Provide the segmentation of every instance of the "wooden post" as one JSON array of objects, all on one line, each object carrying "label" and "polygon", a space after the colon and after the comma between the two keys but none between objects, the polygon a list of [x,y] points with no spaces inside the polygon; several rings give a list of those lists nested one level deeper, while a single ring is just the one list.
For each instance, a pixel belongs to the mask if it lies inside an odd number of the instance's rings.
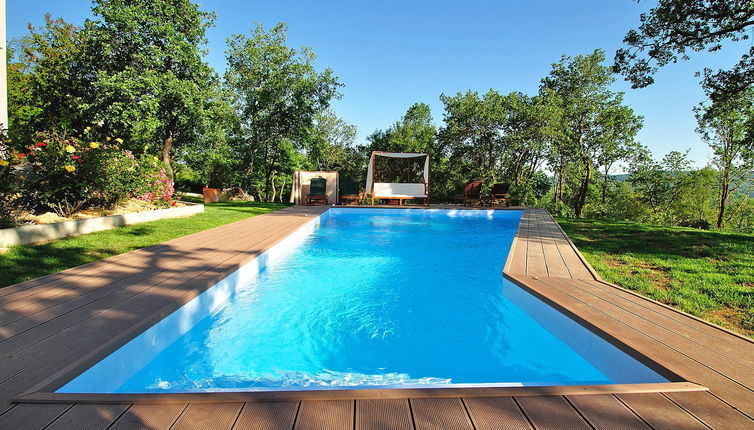
[{"label": "wooden post", "polygon": [[429,181],[430,175],[430,171],[429,167],[430,165],[428,162],[430,155],[431,154],[427,153],[425,155],[425,163],[427,166],[427,177],[425,181],[425,193],[427,197],[426,196],[425,203],[428,208],[430,205],[429,197],[430,195],[430,186],[429,188],[430,183]]},{"label": "wooden post", "polygon": [[372,166],[372,174],[371,181],[372,179],[371,189],[371,205],[374,206],[374,187],[375,171],[375,167],[376,167],[374,163],[375,157],[375,152],[373,151],[371,156],[370,163]]},{"label": "wooden post", "polygon": [[6,60],[7,56],[6,37],[6,0],[0,0],[0,57],[0,84],[0,126],[6,130],[8,127],[7,92],[7,67]]}]

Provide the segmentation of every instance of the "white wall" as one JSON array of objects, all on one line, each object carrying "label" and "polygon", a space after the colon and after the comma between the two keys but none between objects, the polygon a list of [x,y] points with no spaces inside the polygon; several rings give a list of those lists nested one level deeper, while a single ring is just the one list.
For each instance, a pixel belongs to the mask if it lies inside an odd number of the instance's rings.
[{"label": "white wall", "polygon": [[0,81],[0,122],[3,128],[8,128],[7,96],[7,87],[6,40],[6,0],[0,0]]}]

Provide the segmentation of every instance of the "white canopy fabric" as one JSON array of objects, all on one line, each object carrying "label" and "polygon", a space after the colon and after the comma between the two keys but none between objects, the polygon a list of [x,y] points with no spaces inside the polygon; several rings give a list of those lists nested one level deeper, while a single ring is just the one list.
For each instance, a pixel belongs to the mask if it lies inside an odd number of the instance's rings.
[{"label": "white canopy fabric", "polygon": [[428,184],[429,180],[429,153],[404,153],[382,152],[377,152],[373,152],[368,165],[366,188],[365,189],[367,194],[373,194],[373,180],[374,172],[373,174],[375,156],[379,156],[393,158],[417,158],[424,157],[425,159],[423,173],[424,185]]}]

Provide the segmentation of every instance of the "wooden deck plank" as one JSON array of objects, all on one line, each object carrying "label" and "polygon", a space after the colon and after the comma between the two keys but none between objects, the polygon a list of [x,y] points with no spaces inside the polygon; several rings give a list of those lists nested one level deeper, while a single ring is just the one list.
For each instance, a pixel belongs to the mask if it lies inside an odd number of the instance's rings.
[{"label": "wooden deck plank", "polygon": [[751,391],[718,372],[703,365],[683,354],[655,340],[647,334],[635,329],[631,325],[617,319],[590,304],[577,299],[566,293],[571,288],[566,281],[561,279],[549,279],[545,280],[527,280],[527,286],[542,294],[555,302],[560,306],[588,321],[645,356],[650,357],[656,362],[690,381],[698,383],[708,387],[727,402],[734,405],[747,414],[754,414],[754,397]]},{"label": "wooden deck plank", "polygon": [[504,272],[517,274],[521,275],[525,275],[527,266],[526,261],[527,256],[526,225],[527,221],[526,214],[524,211],[520,219],[517,231],[512,243],[506,263],[504,268]]},{"label": "wooden deck plank", "polygon": [[716,429],[721,429],[741,430],[754,428],[754,420],[748,418],[718,399],[708,392],[691,392],[679,393],[664,393],[664,395],[704,423],[710,427]]},{"label": "wooden deck plank", "polygon": [[410,400],[414,422],[417,430],[434,430],[438,429],[451,430],[466,430],[474,428],[471,421],[460,398],[418,398]]},{"label": "wooden deck plank", "polygon": [[100,260],[95,261],[71,268],[52,274],[6,287],[0,288],[0,303],[35,294],[50,288],[55,288],[61,285],[70,285],[74,276],[84,275],[111,270],[117,270],[124,266],[128,266],[135,260],[147,258],[160,253],[165,248],[194,241],[200,243],[218,234],[222,234],[234,223],[230,223],[210,230],[203,231],[180,237],[158,244],[142,248],[126,253],[120,254]]},{"label": "wooden deck plank", "polygon": [[542,212],[537,212],[537,221],[539,229],[538,234],[540,235],[544,252],[547,268],[548,276],[553,277],[571,278],[571,274],[564,260],[550,229],[547,225],[546,215]]},{"label": "wooden deck plank", "polygon": [[538,397],[517,397],[516,400],[536,429],[540,430],[561,429],[592,429],[584,420],[562,396],[540,396]]},{"label": "wooden deck plank", "polygon": [[231,429],[239,415],[244,404],[242,403],[191,403],[185,410],[171,428],[174,430],[202,430],[209,429],[218,430]]},{"label": "wooden deck plank", "polygon": [[233,428],[235,430],[292,430],[298,410],[300,402],[260,402],[258,403],[246,403]]},{"label": "wooden deck plank", "polygon": [[361,399],[356,401],[356,430],[413,430],[413,424],[409,404],[407,399]]},{"label": "wooden deck plank", "polygon": [[110,266],[116,266],[122,262],[130,259],[137,258],[140,254],[153,252],[166,245],[162,244],[158,244],[100,260],[95,261],[54,273],[12,285],[0,288],[0,298],[10,301],[36,293],[52,286],[56,283],[65,282],[69,276],[97,271]]},{"label": "wooden deck plank", "polygon": [[532,428],[526,417],[512,397],[479,397],[475,398],[463,398],[473,423],[476,430],[497,430],[501,429],[512,430],[530,430]]},{"label": "wooden deck plank", "polygon": [[40,429],[44,428],[64,413],[74,405],[69,404],[19,404],[0,416],[0,429]]},{"label": "wooden deck plank", "polygon": [[47,320],[109,294],[117,292],[130,284],[135,284],[156,275],[167,275],[171,273],[178,273],[179,268],[199,263],[202,259],[191,256],[201,256],[202,252],[236,237],[238,233],[230,231],[205,242],[185,242],[181,245],[163,247],[158,254],[147,255],[137,259],[129,260],[127,264],[122,263],[108,270],[101,270],[83,275],[73,275],[66,278],[67,282],[55,285],[36,294],[8,303],[0,305],[0,333],[4,338],[11,337],[6,332],[13,322],[24,319]]},{"label": "wooden deck plank", "polygon": [[535,211],[526,211],[526,219],[527,225],[526,229],[527,253],[527,266],[526,273],[528,276],[541,277],[547,277],[548,275],[544,251],[542,244],[541,237],[538,231],[538,224]]},{"label": "wooden deck plank", "polygon": [[[205,251],[201,262],[196,261],[197,267],[191,270],[187,270],[184,266],[179,266],[181,270],[170,271],[170,277],[159,276],[145,279],[141,282],[128,286],[127,290],[130,292],[141,293],[145,291],[150,287],[158,285],[165,280],[176,280],[180,282],[182,277],[187,277],[192,274],[200,275],[207,272],[206,268],[211,268],[223,262],[230,261],[234,258],[250,258],[254,256],[266,245],[272,243],[270,237],[265,236],[261,238],[248,237],[248,241],[244,241],[246,247],[251,247],[254,252],[248,253],[248,249],[218,250]],[[8,351],[12,350],[11,344],[6,340],[0,342],[4,351]],[[54,322],[55,326],[50,329],[54,331],[59,327],[61,320],[56,318]],[[243,232],[237,232],[236,237],[242,239],[246,239]],[[281,229],[286,230],[287,225],[280,225]],[[25,339],[33,337],[26,334]]]},{"label": "wooden deck plank", "polygon": [[120,417],[120,416],[130,405],[105,405],[83,404],[76,404],[59,417],[46,429],[51,430],[68,430],[72,429],[83,430],[102,430],[107,428]]},{"label": "wooden deck plank", "polygon": [[649,393],[640,395],[628,394],[624,394],[618,395],[618,398],[625,403],[628,407],[656,430],[671,430],[684,429],[693,430],[697,429],[701,430],[707,428],[703,424],[685,411],[661,395],[656,393]]},{"label": "wooden deck plank", "polygon": [[[170,254],[152,259],[147,266],[147,270],[142,269],[140,273],[131,276],[121,277],[119,273],[114,274],[102,275],[99,282],[84,291],[71,290],[74,298],[56,301],[38,312],[25,316],[20,316],[12,323],[0,328],[0,338],[6,339],[24,331],[63,315],[70,318],[72,311],[86,307],[96,306],[97,301],[101,299],[107,300],[109,295],[116,294],[124,290],[137,294],[150,286],[178,276],[183,276],[187,269],[205,264],[210,257],[218,253],[212,247],[217,243],[211,242],[201,247],[193,247],[187,248],[192,252],[188,253],[183,249],[171,249]],[[223,253],[241,252],[236,249],[224,249]],[[202,258],[191,258],[191,253],[202,256]],[[217,244],[227,239],[224,235]],[[244,232],[235,232],[235,237],[242,233]],[[269,237],[270,233],[266,233],[265,237]]]},{"label": "wooden deck plank", "polygon": [[[280,234],[261,243],[253,244],[249,250],[239,253],[208,270],[204,267],[198,270],[204,270],[201,274],[165,291],[157,289],[157,295],[140,294],[118,305],[103,312],[96,319],[89,318],[83,321],[84,326],[76,325],[62,330],[68,331],[70,344],[59,345],[61,349],[55,353],[47,355],[42,361],[36,363],[20,360],[18,354],[10,358],[16,365],[25,366],[24,371],[0,383],[0,405],[28,387],[18,386],[20,381],[35,380],[39,381],[75,360],[76,355],[80,357],[105,342],[113,336],[109,333],[119,333],[141,319],[138,315],[150,315],[166,306],[176,309],[224,277],[225,274],[240,266],[308,220],[279,217]],[[0,343],[5,353],[13,339]],[[62,336],[56,335],[52,341],[59,341]],[[5,371],[0,360],[0,372]],[[78,344],[78,348],[70,347]],[[23,336],[27,341],[29,336]]]},{"label": "wooden deck plank", "polygon": [[164,430],[169,428],[179,417],[188,405],[175,403],[173,404],[136,404],[131,406],[126,412],[122,414],[109,430]]},{"label": "wooden deck plank", "polygon": [[[52,274],[6,287],[0,288],[0,303],[10,295],[19,296],[34,294],[45,289],[54,287],[62,282],[69,283],[71,276],[118,268],[118,266],[126,265],[132,259],[158,254],[161,249],[187,243],[203,243],[217,236],[238,228],[241,224],[247,228],[256,226],[262,216],[257,216],[221,226],[172,239],[165,242],[92,262]],[[293,207],[276,211],[290,217],[305,216],[321,213],[325,208],[300,208]],[[267,222],[266,219],[260,222]]]},{"label": "wooden deck plank", "polygon": [[677,311],[613,285],[599,281],[585,281],[581,284],[590,292],[604,299],[610,300],[628,310],[667,327],[673,327],[673,331],[722,354],[731,359],[748,366],[754,369],[754,355],[751,351],[752,341],[735,335],[731,336],[728,332],[710,324],[690,317]]},{"label": "wooden deck plank", "polygon": [[618,428],[628,430],[645,430],[650,428],[629,409],[615,397],[611,395],[575,395],[566,397],[570,402],[589,423],[597,429],[614,429]]},{"label": "wooden deck plank", "polygon": [[354,426],[354,400],[326,400],[324,401],[302,401],[300,407],[299,412],[294,429],[299,430],[352,430]]},{"label": "wooden deck plank", "polygon": [[[567,277],[572,278],[579,278],[586,277],[590,279],[592,278],[587,268],[578,259],[578,255],[574,256],[575,252],[571,246],[569,240],[552,217],[547,211],[541,211],[541,227],[545,233],[550,239],[557,249],[561,259],[569,274]],[[572,266],[578,261],[578,263],[573,268]]]},{"label": "wooden deck plank", "polygon": [[[241,234],[244,229],[237,226],[223,232],[219,231],[208,237],[182,238],[185,240],[172,244],[164,245],[153,253],[135,252],[121,255],[126,256],[138,253],[138,255],[127,262],[120,261],[108,270],[102,268],[94,272],[88,271],[84,274],[75,273],[66,277],[66,281],[53,284],[48,288],[29,298],[38,301],[42,298],[49,299],[46,295],[53,295],[55,304],[62,302],[60,295],[63,294],[70,297],[80,297],[84,292],[95,288],[99,292],[102,283],[109,284],[113,279],[126,280],[133,276],[144,278],[145,266],[147,274],[157,271],[170,269],[176,261],[180,263],[188,259],[192,254],[200,256],[202,251],[210,247],[221,244],[225,247],[237,245],[237,243],[228,239],[236,239],[240,229]],[[244,228],[250,228],[258,234],[262,232],[266,235],[275,234],[274,225],[266,229],[260,229],[258,223],[254,224],[248,223]],[[4,303],[0,306],[0,310],[10,309],[25,300],[16,300],[10,303]],[[122,260],[128,257],[115,256]],[[71,269],[74,273],[78,271]]]},{"label": "wooden deck plank", "polygon": [[524,222],[523,213],[522,213],[517,230],[516,234],[513,239],[504,266],[504,272],[522,274],[526,274],[526,260],[525,241],[523,237],[523,233],[522,226]]},{"label": "wooden deck plank", "polygon": [[[636,330],[640,331],[653,339],[698,362],[712,369],[749,388],[754,388],[754,372],[750,367],[730,359],[718,353],[715,349],[709,348],[695,342],[693,337],[689,338],[677,333],[675,325],[663,324],[652,319],[648,319],[641,314],[631,312],[625,308],[625,302],[619,305],[612,300],[594,295],[584,289],[588,284],[582,281],[570,282],[571,287],[567,292],[573,297],[596,308]],[[748,350],[750,354],[754,355],[754,343]]]},{"label": "wooden deck plank", "polygon": [[[548,212],[545,217],[546,223],[549,229],[553,230],[552,234],[559,239],[555,241],[565,263],[568,266],[572,279],[594,279],[593,275],[572,244],[565,233],[559,225]],[[559,235],[554,232],[554,229],[558,231]]]}]

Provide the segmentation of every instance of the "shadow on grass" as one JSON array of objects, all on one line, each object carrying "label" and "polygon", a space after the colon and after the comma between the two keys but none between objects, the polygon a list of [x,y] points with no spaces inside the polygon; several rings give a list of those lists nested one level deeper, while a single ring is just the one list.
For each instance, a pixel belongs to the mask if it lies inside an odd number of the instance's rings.
[{"label": "shadow on grass", "polygon": [[33,246],[24,246],[14,247],[5,254],[0,254],[0,287],[10,285],[59,271],[70,267],[84,264],[93,260],[93,254],[100,258],[106,258],[118,253],[108,249],[98,249],[94,250],[81,247],[62,248],[55,247],[51,244],[41,244]]},{"label": "shadow on grass", "polygon": [[152,226],[135,226],[128,229],[125,233],[131,236],[146,236],[154,233],[156,229]]}]

